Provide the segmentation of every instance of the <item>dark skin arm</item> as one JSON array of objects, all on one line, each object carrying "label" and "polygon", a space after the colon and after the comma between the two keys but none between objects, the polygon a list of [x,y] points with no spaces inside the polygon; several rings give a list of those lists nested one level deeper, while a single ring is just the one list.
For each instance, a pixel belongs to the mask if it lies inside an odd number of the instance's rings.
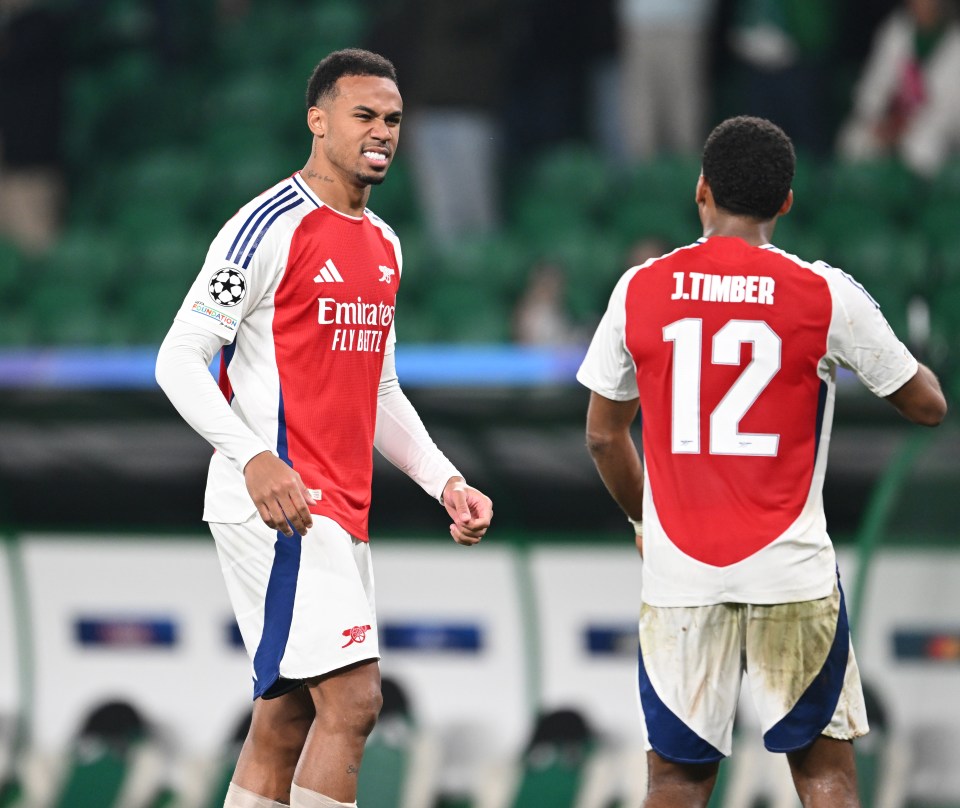
[{"label": "dark skin arm", "polygon": [[[613,401],[592,391],[588,408],[586,434],[587,447],[602,480],[612,497],[630,518],[640,520],[642,513],[643,489],[643,466],[636,446],[629,431],[639,409],[639,399],[624,401]],[[642,537],[637,536],[637,545],[642,554]]]},{"label": "dark skin arm", "polygon": [[947,412],[947,405],[938,380],[933,372],[922,363],[914,377],[895,392],[885,398],[903,416],[914,423],[926,426],[936,426],[941,423]]}]

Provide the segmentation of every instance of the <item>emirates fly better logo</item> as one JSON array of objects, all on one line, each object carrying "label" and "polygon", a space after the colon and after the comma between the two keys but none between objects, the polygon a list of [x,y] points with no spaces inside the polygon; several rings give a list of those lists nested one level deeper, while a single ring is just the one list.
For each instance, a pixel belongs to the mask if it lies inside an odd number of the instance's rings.
[{"label": "emirates fly better logo", "polygon": [[366,632],[372,629],[370,625],[366,625],[364,626],[356,626],[346,629],[342,632],[342,635],[349,638],[347,642],[341,647],[345,648],[356,642],[357,643],[363,643],[366,638]]}]

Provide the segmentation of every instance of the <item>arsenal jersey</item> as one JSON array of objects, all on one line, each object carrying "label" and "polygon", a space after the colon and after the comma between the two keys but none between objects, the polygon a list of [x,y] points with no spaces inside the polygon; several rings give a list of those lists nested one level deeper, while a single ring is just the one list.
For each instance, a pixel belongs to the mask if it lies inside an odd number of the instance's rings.
[{"label": "arsenal jersey", "polygon": [[[208,329],[229,341],[221,353],[220,386],[233,411],[285,461],[297,471],[317,502],[310,511],[333,519],[352,535],[366,541],[372,472],[372,453],[379,381],[385,353],[393,351],[395,301],[403,264],[399,242],[392,230],[369,210],[359,217],[347,216],[323,204],[297,173],[248,203],[225,225],[211,245],[203,267],[177,315],[178,320]],[[207,521],[241,522],[255,512],[241,472],[216,452],[209,468],[204,517]]]},{"label": "arsenal jersey", "polygon": [[807,263],[772,246],[754,247],[737,238],[711,237],[629,270],[617,285],[577,376],[592,391],[613,400],[640,399],[645,477],[643,598],[650,604],[663,606],[702,605],[724,602],[774,603],[807,600],[830,595],[835,581],[835,557],[826,529],[822,497],[838,367],[850,368],[878,397],[893,393],[917,372],[917,362],[892,332],[875,302],[851,276],[822,262]]}]

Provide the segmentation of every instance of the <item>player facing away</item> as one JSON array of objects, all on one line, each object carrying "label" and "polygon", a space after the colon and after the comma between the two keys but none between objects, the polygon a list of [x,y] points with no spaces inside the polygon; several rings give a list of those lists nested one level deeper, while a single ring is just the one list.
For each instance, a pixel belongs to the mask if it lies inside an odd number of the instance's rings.
[{"label": "player facing away", "polygon": [[[304,168],[244,205],[213,240],[203,266],[159,351],[156,379],[185,420],[216,449],[209,467],[204,513],[214,537],[229,594],[254,671],[254,714],[225,803],[226,808],[267,808],[288,804],[301,808],[354,805],[363,747],[381,706],[378,639],[368,528],[374,447],[442,503],[453,522],[449,530],[455,542],[472,546],[484,536],[492,516],[491,500],[470,486],[435,445],[398,383],[394,359],[394,312],[402,271],[402,254],[396,234],[366,207],[371,187],[384,180],[397,146],[403,107],[393,64],[376,54],[352,49],[331,53],[318,64],[308,83],[306,121],[312,137],[311,154]],[[219,350],[220,389],[206,368]]]},{"label": "player facing away", "polygon": [[[894,335],[870,295],[846,273],[822,262],[808,263],[770,244],[777,218],[790,210],[795,159],[792,143],[778,127],[763,119],[739,116],[722,122],[707,138],[695,194],[704,234],[697,242],[627,270],[616,286],[577,377],[591,391],[587,422],[587,445],[605,486],[633,523],[643,558],[639,669],[640,699],[647,732],[649,784],[646,808],[707,805],[722,757],[731,753],[732,728],[743,674],[747,677],[769,750],[786,753],[803,806],[858,806],[852,740],[868,732],[865,707],[832,546],[826,530],[822,496],[838,366],[851,369],[868,388],[913,422],[935,427],[947,409],[937,380]],[[642,413],[643,463],[629,432],[638,411]]]}]

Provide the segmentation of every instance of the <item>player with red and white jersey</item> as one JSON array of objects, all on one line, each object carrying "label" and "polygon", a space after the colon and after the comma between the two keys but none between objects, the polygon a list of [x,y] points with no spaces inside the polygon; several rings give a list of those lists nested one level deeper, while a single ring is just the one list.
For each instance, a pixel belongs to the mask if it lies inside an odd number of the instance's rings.
[{"label": "player with red and white jersey", "polygon": [[[871,296],[846,273],[822,262],[808,263],[769,244],[776,220],[792,207],[793,148],[785,134],[766,120],[742,117],[723,122],[707,140],[696,196],[705,235],[697,242],[630,269],[618,282],[577,377],[591,392],[587,442],[605,484],[634,524],[643,556],[643,606],[640,625],[640,692],[648,739],[651,791],[646,805],[707,805],[719,760],[730,753],[733,719],[745,670],[763,724],[766,748],[787,753],[804,805],[856,805],[851,740],[867,732],[865,708],[822,500],[838,367],[851,369],[874,394],[886,398],[909,419],[934,426],[944,416],[945,404],[936,379],[894,335]],[[642,412],[643,463],[630,436],[630,424]]]},{"label": "player with red and white jersey", "polygon": [[[402,110],[393,64],[378,55],[356,49],[332,53],[317,66],[307,88],[307,120],[314,142],[306,167],[243,206],[217,235],[160,351],[156,377],[180,413],[216,450],[210,462],[204,512],[216,542],[227,587],[254,670],[253,721],[224,808],[351,805],[356,798],[357,776],[365,742],[379,711],[379,652],[368,530],[373,446],[443,504],[452,519],[451,536],[466,546],[481,540],[493,516],[489,498],[470,486],[434,444],[398,383],[394,359],[394,313],[403,270],[400,243],[392,230],[366,207],[371,185],[382,182],[396,148]],[[218,350],[221,355],[219,388],[207,368]]]}]

